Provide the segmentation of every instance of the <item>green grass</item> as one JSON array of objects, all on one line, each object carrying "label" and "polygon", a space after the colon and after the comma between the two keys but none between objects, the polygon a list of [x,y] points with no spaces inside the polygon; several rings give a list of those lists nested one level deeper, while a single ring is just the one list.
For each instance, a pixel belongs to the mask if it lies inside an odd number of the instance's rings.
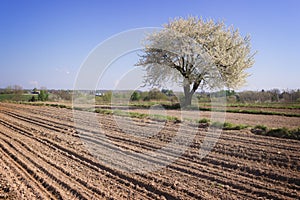
[{"label": "green grass", "polygon": [[95,111],[96,113],[112,115],[128,117],[130,117],[142,119],[150,119],[160,121],[170,121],[179,122],[182,120],[180,120],[176,117],[172,116],[168,116],[156,114],[147,114],[135,112],[128,112],[116,109],[117,110],[101,109],[96,109]]},{"label": "green grass", "polygon": [[300,109],[300,104],[298,103],[232,103],[234,104],[229,104],[226,106],[233,107],[244,107],[261,108],[267,108],[284,109]]},{"label": "green grass", "polygon": [[213,122],[209,125],[214,128],[219,128],[225,130],[241,130],[246,128],[250,126],[239,124],[235,124],[227,122],[224,122],[224,123],[216,121],[217,122]]},{"label": "green grass", "polygon": [[253,128],[256,129],[258,129],[266,132],[268,128],[264,125],[257,125]]},{"label": "green grass", "polygon": [[46,104],[41,102],[19,102],[19,103],[27,105],[40,106],[46,106]]},{"label": "green grass", "polygon": [[[291,113],[279,112],[269,111],[242,109],[228,109],[220,107],[221,108],[214,108],[208,107],[206,107],[211,105],[209,104],[199,104],[199,108],[196,107],[198,106],[191,106],[181,109],[188,110],[193,110],[198,109],[201,111],[211,111],[218,112],[239,113],[247,114],[262,115],[273,115],[291,117],[300,117],[300,114],[296,113]],[[266,104],[229,104],[228,107],[243,107],[248,108],[246,107],[268,108],[281,108],[292,109],[290,108],[296,109],[300,109],[300,105],[297,105],[293,104],[289,106],[284,106],[284,104],[279,104],[280,106],[275,107],[275,104],[273,107],[271,106],[267,107]],[[159,104],[161,104],[158,102],[141,102],[143,103],[138,103],[130,104],[130,106],[138,108],[149,108],[154,105]],[[162,106],[166,109],[174,110],[179,109],[180,109],[180,105],[179,103],[173,104],[166,103],[161,103]]]},{"label": "green grass", "polygon": [[198,120],[198,123],[209,123],[210,121],[210,120],[206,118],[201,118],[203,119]]},{"label": "green grass", "polygon": [[98,113],[102,114],[109,115],[113,114],[113,111],[112,110],[102,109],[96,109],[95,112]]},{"label": "green grass", "polygon": [[34,95],[24,94],[20,95],[12,94],[0,94],[0,102],[7,101],[29,101],[32,97]]},{"label": "green grass", "polygon": [[294,129],[290,130],[284,127],[285,128],[270,129],[272,130],[267,131],[266,135],[269,136],[281,138],[285,138],[292,139],[300,140],[300,128],[296,129]]},{"label": "green grass", "polygon": [[61,104],[45,104],[45,106],[48,106],[60,108],[68,108],[68,106]]},{"label": "green grass", "polygon": [[251,129],[251,132],[255,134],[269,136],[273,137],[291,139],[300,140],[300,128],[294,129],[289,129],[285,127],[281,128],[270,129],[263,125],[258,125]]},{"label": "green grass", "polygon": [[241,124],[234,124],[227,122],[225,122],[223,128],[225,130],[241,130],[246,128],[249,127],[249,126]]},{"label": "green grass", "polygon": [[254,110],[226,110],[226,112],[235,113],[253,114],[266,115],[276,115],[290,117],[300,117],[300,114],[295,113],[291,113],[277,112],[268,111]]}]

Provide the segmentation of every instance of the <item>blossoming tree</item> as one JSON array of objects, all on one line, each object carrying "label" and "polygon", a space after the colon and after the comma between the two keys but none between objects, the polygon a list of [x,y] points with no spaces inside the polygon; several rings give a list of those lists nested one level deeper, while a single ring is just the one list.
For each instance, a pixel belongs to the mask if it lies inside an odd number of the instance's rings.
[{"label": "blossoming tree", "polygon": [[185,106],[191,105],[192,96],[199,87],[204,88],[214,88],[222,85],[228,88],[234,89],[242,85],[248,75],[245,70],[253,65],[254,61],[250,45],[250,36],[242,37],[240,33],[232,26],[226,27],[224,22],[216,22],[212,20],[205,20],[192,17],[185,18],[177,18],[164,25],[163,29],[147,36],[144,46],[144,52],[136,65],[145,67],[147,74],[145,78],[145,83],[154,86],[161,86],[169,81],[181,84],[185,96],[183,104]]}]

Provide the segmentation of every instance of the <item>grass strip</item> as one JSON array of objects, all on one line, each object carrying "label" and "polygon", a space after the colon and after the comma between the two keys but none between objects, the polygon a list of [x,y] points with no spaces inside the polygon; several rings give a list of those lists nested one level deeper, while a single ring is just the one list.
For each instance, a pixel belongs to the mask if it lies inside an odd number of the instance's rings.
[{"label": "grass strip", "polygon": [[281,128],[276,128],[270,129],[263,125],[258,125],[251,129],[251,132],[258,135],[262,135],[274,137],[281,138],[291,139],[300,140],[300,128],[293,129],[289,129],[285,127]]},{"label": "grass strip", "polygon": [[244,107],[261,108],[265,108],[282,109],[300,109],[300,105],[298,104],[287,105],[277,104],[252,104],[246,103],[243,103],[239,104],[228,104],[229,107]]},{"label": "grass strip", "polygon": [[258,110],[226,110],[226,112],[233,113],[240,113],[247,114],[264,115],[274,115],[290,117],[300,117],[300,114],[295,113],[291,113],[277,112],[264,111]]},{"label": "grass strip", "polygon": [[113,115],[120,116],[137,118],[142,119],[149,119],[159,121],[166,121],[181,122],[181,120],[176,117],[172,116],[161,115],[157,114],[149,114],[134,112],[128,112],[121,110],[115,109],[117,110],[101,109],[96,109],[95,112],[97,113]]},{"label": "grass strip", "polygon": [[[208,111],[219,112],[238,113],[246,114],[265,115],[273,115],[291,117],[300,117],[300,114],[295,113],[275,112],[271,111],[253,110],[233,109],[222,109],[205,107],[201,107],[197,108],[196,106],[189,106],[191,107],[183,108],[181,109],[185,110],[195,110],[199,109],[201,111]],[[162,106],[166,109],[180,109],[180,104],[162,104]],[[131,104],[130,106],[134,108],[149,108],[152,106],[148,104],[142,105],[144,104]],[[291,108],[296,109],[300,108],[300,106],[290,106]],[[229,105],[229,107],[233,107],[234,106]],[[257,108],[260,108],[258,105]],[[242,107],[246,107],[248,106],[244,106]],[[284,108],[286,107],[281,107]]]}]

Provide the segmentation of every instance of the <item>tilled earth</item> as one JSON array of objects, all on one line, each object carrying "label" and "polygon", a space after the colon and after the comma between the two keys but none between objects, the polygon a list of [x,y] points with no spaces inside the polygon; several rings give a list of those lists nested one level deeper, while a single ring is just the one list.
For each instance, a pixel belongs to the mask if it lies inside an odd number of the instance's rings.
[{"label": "tilled earth", "polygon": [[[114,117],[109,115],[97,115],[96,117],[106,137],[97,136],[96,129],[89,120],[93,113],[82,112],[74,125],[73,111],[69,110],[50,107],[0,103],[0,199],[300,199],[300,141],[254,135],[247,130],[243,131],[223,131],[213,149],[203,158],[199,158],[199,150],[203,142],[209,135],[207,130],[198,127],[194,124],[166,122],[160,132],[148,137],[137,137],[137,135],[146,135],[145,131],[151,132],[157,125],[155,121],[134,119],[135,126],[126,128],[127,132],[123,130],[116,122]],[[93,156],[88,149],[86,144],[97,147],[101,146],[107,150],[120,149],[133,154],[138,152],[142,159],[146,159],[154,163],[164,164],[169,159],[175,159],[175,161],[155,171],[131,173],[125,170],[116,168],[106,160],[110,155],[102,156]],[[164,158],[146,156],[148,152],[154,152],[170,143],[178,131],[182,127],[187,137],[194,137],[189,147],[182,155],[178,156],[171,151],[167,151]],[[179,141],[178,145],[174,145],[174,150],[181,147]],[[191,134],[197,129],[197,135]],[[128,130],[132,131],[133,134],[128,134]]]}]

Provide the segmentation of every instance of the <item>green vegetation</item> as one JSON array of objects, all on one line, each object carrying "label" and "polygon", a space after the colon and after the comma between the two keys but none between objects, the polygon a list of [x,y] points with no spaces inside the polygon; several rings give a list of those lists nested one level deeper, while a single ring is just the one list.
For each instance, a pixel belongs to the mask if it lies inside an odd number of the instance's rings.
[{"label": "green vegetation", "polygon": [[286,128],[276,128],[278,129],[273,129],[269,130],[266,134],[268,136],[283,138],[295,139],[300,140],[300,128],[296,129],[290,130]]},{"label": "green vegetation", "polygon": [[268,128],[264,125],[257,125],[253,128],[256,129],[261,130],[266,132]]},{"label": "green vegetation", "polygon": [[[172,90],[162,89],[161,91],[156,88],[155,88],[148,91],[120,91],[116,92],[108,91],[101,93],[101,95],[96,95],[95,100],[97,105],[107,104],[111,104],[112,102],[112,98],[115,100],[120,100],[120,102],[126,102],[130,99],[130,104],[145,105],[151,104],[152,101],[157,102],[165,102],[171,104],[174,102],[177,102],[177,99]],[[151,106],[153,105],[148,105]]]},{"label": "green vegetation", "polygon": [[23,90],[21,86],[14,85],[16,86],[10,86],[5,89],[0,89],[0,101],[10,101],[21,102],[28,101],[26,102],[44,101],[48,101],[49,97],[48,91],[45,89],[39,91],[35,88],[31,91],[27,90]]},{"label": "green vegetation", "polygon": [[47,101],[48,100],[49,94],[48,95],[47,91],[43,90],[42,89],[38,95],[38,101]]},{"label": "green vegetation", "polygon": [[33,89],[34,93],[39,93],[36,95],[32,95],[32,96],[28,101],[32,102],[41,101],[48,101],[49,99],[49,95],[47,91],[46,90],[42,90],[38,92],[36,91],[34,91],[36,88],[34,90]]},{"label": "green vegetation", "polygon": [[113,115],[111,114],[118,116],[130,117],[142,119],[150,119],[160,121],[169,121],[180,122],[180,121],[177,117],[169,116],[154,114],[148,114],[133,112],[128,112],[116,109],[117,110],[100,109],[96,109],[95,112],[97,113],[106,114]]},{"label": "green vegetation", "polygon": [[209,125],[213,128],[216,128],[223,129],[224,125],[224,123],[216,121],[214,122],[213,122]]},{"label": "green vegetation", "polygon": [[32,95],[24,94],[19,95],[13,94],[0,94],[0,102],[7,101],[29,101],[32,97]]},{"label": "green vegetation", "polygon": [[210,125],[211,127],[216,128],[222,128],[224,130],[239,130],[244,129],[250,126],[239,124],[234,124],[227,122],[221,123],[223,122],[212,122]]},{"label": "green vegetation", "polygon": [[134,91],[132,95],[131,96],[130,100],[133,101],[139,101],[141,98],[140,92],[139,94],[137,91]]},{"label": "green vegetation", "polygon": [[223,128],[225,130],[241,130],[249,127],[248,125],[240,124],[234,124],[227,122],[225,122]]},{"label": "green vegetation", "polygon": [[203,118],[199,120],[198,123],[207,123],[207,125],[210,121],[210,120],[206,118]]},{"label": "green vegetation", "polygon": [[243,107],[260,108],[267,108],[284,109],[300,109],[300,104],[298,103],[284,103],[286,102],[281,103],[275,102],[277,103],[231,103],[226,106],[231,107]]},{"label": "green vegetation", "polygon": [[284,127],[282,128],[269,129],[265,126],[261,125],[257,125],[252,129],[251,130],[252,133],[260,135],[270,136],[274,137],[281,138],[293,139],[300,140],[300,128],[294,129],[288,129]]},{"label": "green vegetation", "polygon": [[[212,105],[208,104],[200,104],[199,109],[195,106],[189,106],[182,109],[187,110],[194,110],[198,109],[201,111],[210,111],[219,112],[238,113],[249,114],[268,115],[274,115],[290,117],[300,117],[300,114],[296,113],[289,113],[281,112],[269,111],[257,110],[235,109],[217,108],[213,108],[209,107]],[[169,102],[138,102],[134,103],[130,103],[129,105],[133,107],[140,108],[149,108],[154,105],[159,104],[166,109],[170,109],[171,110],[176,109],[180,109],[180,105],[179,103],[175,103],[173,104]],[[295,104],[292,108],[297,109],[297,107]],[[289,109],[290,107],[286,108]],[[284,108],[284,106],[281,107]]]},{"label": "green vegetation", "polygon": [[268,115],[276,115],[290,117],[300,117],[300,114],[295,113],[291,113],[277,112],[268,111],[256,110],[243,110],[237,109],[239,110],[226,110],[226,112],[235,113],[253,114]]},{"label": "green vegetation", "polygon": [[247,125],[239,124],[235,124],[227,122],[224,122],[224,123],[216,121],[212,122],[208,119],[207,118],[203,118],[199,120],[198,119],[198,123],[202,125],[201,127],[207,127],[209,126],[213,128],[217,128],[225,130],[240,130],[250,127]]},{"label": "green vegetation", "polygon": [[[217,98],[223,95],[220,93],[226,93],[227,97],[230,98],[239,94],[232,90],[228,90],[216,92],[211,94],[201,94],[197,96],[199,101],[198,106],[187,106],[182,108],[180,102],[180,94],[175,95],[172,90],[163,89],[160,91],[157,89],[153,89],[148,92],[135,91],[126,93],[119,94],[112,94],[118,98],[124,98],[130,99],[129,104],[123,105],[138,108],[150,108],[151,106],[159,104],[166,109],[175,109],[194,110],[198,109],[201,111],[209,111],[224,112],[224,111],[232,113],[256,114],[263,115],[274,115],[292,117],[300,117],[300,114],[298,113],[285,112],[284,109],[300,109],[300,104],[295,102],[293,103],[282,102],[266,103],[263,102],[259,103],[236,103],[238,102],[228,104],[226,107],[222,107],[222,105],[212,108],[211,107],[211,98]],[[111,104],[108,97],[106,101],[102,99],[106,96],[106,92],[102,97],[96,97],[96,104]],[[279,108],[284,110],[282,111],[277,111],[259,110],[262,108]],[[205,99],[209,97],[208,101],[203,101],[203,97]],[[236,108],[245,108],[243,109],[234,109]]]},{"label": "green vegetation", "polygon": [[[45,106],[58,107],[58,108],[69,108],[68,106],[65,105],[62,105],[62,104],[45,104]],[[70,108],[71,108],[71,107]]]}]

